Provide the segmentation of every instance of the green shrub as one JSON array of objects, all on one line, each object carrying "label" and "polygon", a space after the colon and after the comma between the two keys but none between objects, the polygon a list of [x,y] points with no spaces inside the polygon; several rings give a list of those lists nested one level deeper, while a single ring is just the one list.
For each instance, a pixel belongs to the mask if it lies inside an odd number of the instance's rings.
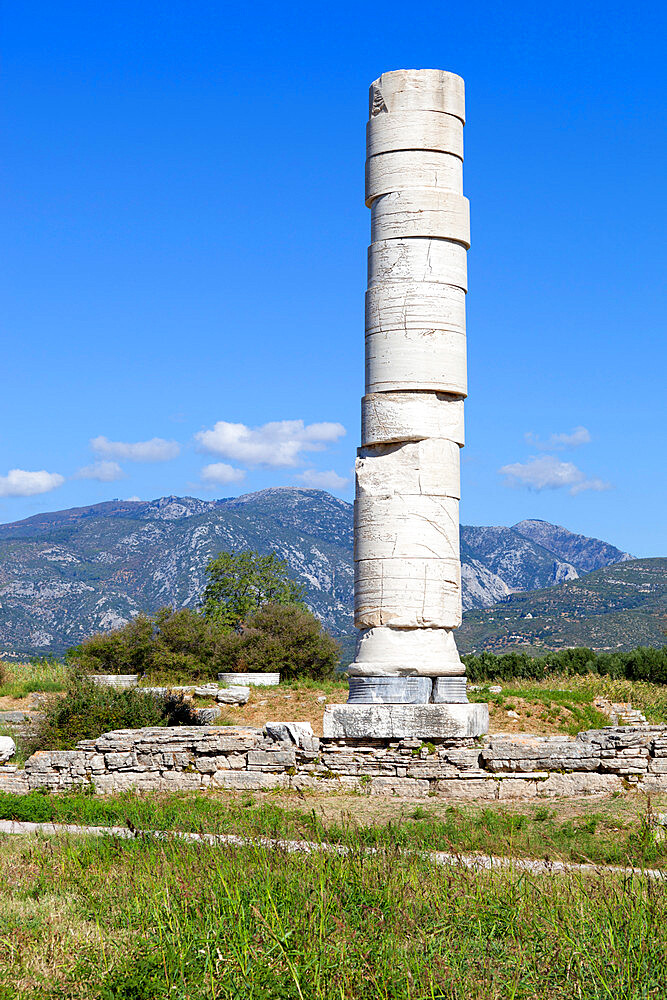
[{"label": "green shrub", "polygon": [[340,655],[340,647],[336,640],[326,632],[312,613],[297,605],[272,604],[266,604],[249,617],[247,624],[238,631],[221,637],[218,641],[215,660],[217,669],[221,671],[280,671],[282,679],[303,678],[326,678],[332,676]]},{"label": "green shrub", "polygon": [[175,611],[170,608],[162,608],[154,618],[154,629],[150,667],[151,676],[157,679],[162,676],[184,675],[194,680],[210,678],[213,671],[213,660],[219,629],[201,614],[189,608],[185,608]]},{"label": "green shrub", "polygon": [[95,738],[108,731],[184,724],[197,725],[197,718],[195,708],[181,696],[177,695],[161,698],[136,688],[116,688],[98,685],[85,676],[71,674],[64,696],[51,697],[46,706],[44,716],[33,735],[27,739],[29,751],[56,749],[71,749],[81,740]]},{"label": "green shrub", "polygon": [[156,682],[168,682],[175,676],[196,680],[213,678],[217,671],[281,671],[284,679],[297,678],[323,679],[332,675],[340,656],[340,645],[325,631],[312,613],[299,604],[267,603],[254,611],[245,624],[234,631],[191,609],[162,608],[154,617],[138,616],[121,628],[107,634],[94,635],[67,653],[69,661],[79,673],[88,674],[143,673]]},{"label": "green shrub", "polygon": [[108,633],[99,633],[90,637],[78,646],[69,651],[68,657],[82,672],[100,674],[141,673],[150,668],[152,659],[153,638],[155,627],[153,620],[146,615],[140,614],[128,622],[123,627]]},{"label": "green shrub", "polygon": [[88,674],[107,674],[130,673],[148,674],[156,681],[176,675],[185,675],[194,680],[211,677],[211,665],[219,632],[203,615],[186,608],[175,611],[165,606],[154,616],[139,615],[122,627],[106,634],[95,634],[68,652],[68,658],[78,671]]},{"label": "green shrub", "polygon": [[640,647],[629,652],[599,653],[584,647],[549,652],[540,657],[533,657],[524,652],[515,651],[501,655],[485,652],[463,656],[469,682],[518,679],[543,680],[552,674],[569,675],[597,674],[615,679],[640,680],[656,683],[667,683],[667,648]]}]

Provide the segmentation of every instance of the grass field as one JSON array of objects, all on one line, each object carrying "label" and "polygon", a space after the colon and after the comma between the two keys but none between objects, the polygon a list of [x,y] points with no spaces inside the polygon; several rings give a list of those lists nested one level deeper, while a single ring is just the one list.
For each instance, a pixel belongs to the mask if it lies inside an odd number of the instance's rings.
[{"label": "grass field", "polygon": [[[56,835],[0,837],[0,1000],[377,1000],[571,1000],[657,1000],[667,994],[667,882],[607,873],[547,876],[517,871],[480,872],[435,866],[425,852],[433,850],[665,869],[667,880],[667,842],[656,837],[655,812],[667,809],[667,801],[635,794],[543,804],[452,805],[437,798],[415,801],[351,794],[201,792],[186,794],[0,794],[0,819],[124,826],[133,829],[226,833],[344,844],[349,853],[290,854],[279,848],[196,844],[138,836],[128,841]],[[667,692],[655,685],[588,676],[553,678],[541,683],[503,681],[500,694],[491,694],[488,685],[470,692],[471,698],[491,704],[491,731],[570,734],[609,723],[593,704],[595,697],[630,702],[653,722],[667,722]],[[325,703],[346,700],[345,682],[305,682],[253,690],[247,707],[223,709],[222,722],[261,725],[269,719],[309,720],[319,732]],[[60,692],[66,675],[59,666],[10,665],[0,688],[0,707],[34,708],[34,692]]]},{"label": "grass field", "polygon": [[652,802],[640,794],[525,806],[450,804],[437,799],[414,801],[362,796],[357,794],[241,793],[216,791],[189,793],[130,793],[98,797],[78,792],[54,795],[33,792],[28,795],[0,794],[0,819],[40,822],[72,823],[91,826],[121,826],[136,830],[173,830],[296,839],[369,847],[438,850],[459,853],[480,853],[578,863],[667,868],[667,841],[656,841],[653,820],[656,812],[667,807],[667,796]]},{"label": "grass field", "polygon": [[124,842],[55,836],[47,838],[8,838],[0,842],[0,994],[1,1000],[126,1000],[232,998],[255,1000],[381,1000],[470,1000],[474,998],[657,998],[663,996],[667,977],[667,897],[663,886],[639,876],[531,876],[512,872],[484,873],[438,868],[421,855],[399,853],[392,845],[369,856],[361,849],[344,856],[325,854],[297,855],[254,847],[217,847],[140,839]]}]

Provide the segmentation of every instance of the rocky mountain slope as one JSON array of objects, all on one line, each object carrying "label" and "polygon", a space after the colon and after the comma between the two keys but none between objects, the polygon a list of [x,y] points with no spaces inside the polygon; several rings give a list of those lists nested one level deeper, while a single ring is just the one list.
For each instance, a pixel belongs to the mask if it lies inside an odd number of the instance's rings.
[{"label": "rocky mountain slope", "polygon": [[605,542],[570,532],[566,529],[540,520],[524,520],[514,525],[512,530],[553,553],[561,559],[574,566],[581,573],[588,573],[614,563],[631,560],[632,556]]},{"label": "rocky mountain slope", "polygon": [[[117,501],[36,516],[0,527],[0,650],[17,653],[59,652],[93,632],[117,626],[139,611],[153,611],[164,604],[195,607],[205,584],[205,565],[220,549],[275,551],[286,561],[292,575],[306,585],[307,603],[334,634],[344,635],[352,628],[352,506],[322,491],[286,488],[266,490],[237,498],[209,501],[192,498],[167,497],[151,502]],[[546,522],[526,521],[514,527],[461,527],[461,542],[465,609],[487,607],[517,591],[546,587],[575,578],[596,558],[603,565],[630,557],[605,543],[577,536]]]},{"label": "rocky mountain slope", "polygon": [[655,558],[619,562],[550,588],[514,594],[506,601],[488,608],[468,612],[457,634],[457,645],[462,653],[492,651],[497,653],[519,648],[534,652],[576,646],[588,646],[596,649],[629,650],[641,645],[659,647],[667,644],[667,558]]}]

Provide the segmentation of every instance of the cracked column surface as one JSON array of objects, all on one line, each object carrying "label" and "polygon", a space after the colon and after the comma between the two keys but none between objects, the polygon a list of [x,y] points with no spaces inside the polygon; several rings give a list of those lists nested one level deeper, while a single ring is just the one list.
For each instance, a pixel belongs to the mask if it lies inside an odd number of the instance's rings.
[{"label": "cracked column surface", "polygon": [[[393,706],[391,735],[427,736],[410,728],[428,726],[429,713],[410,711],[409,706],[430,704],[429,711],[447,715],[447,705],[456,705],[453,735],[477,735],[488,728],[487,706],[467,704],[465,673],[452,633],[461,622],[461,578],[459,545],[460,449],[464,444],[463,401],[467,393],[465,311],[467,250],[469,246],[469,204],[463,193],[464,81],[457,75],[437,70],[400,70],[383,74],[370,88],[370,116],[367,128],[366,203],[371,211],[371,243],[368,254],[368,289],[366,295],[366,393],[362,401],[362,439],[356,464],[355,539],[355,625],[360,631],[355,660],[350,666],[349,704],[339,707],[337,724],[325,715],[325,734],[359,736],[363,726],[376,726],[367,711],[363,719],[353,711],[371,704]],[[428,731],[443,730],[442,718]]]}]

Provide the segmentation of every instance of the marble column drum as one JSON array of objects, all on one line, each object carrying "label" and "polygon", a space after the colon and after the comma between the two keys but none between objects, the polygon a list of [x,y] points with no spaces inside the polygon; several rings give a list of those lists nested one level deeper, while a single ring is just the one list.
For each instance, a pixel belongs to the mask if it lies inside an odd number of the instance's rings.
[{"label": "marble column drum", "polygon": [[[449,711],[465,735],[482,734],[488,727],[488,708],[467,703],[465,673],[452,632],[461,623],[461,577],[459,544],[460,450],[464,443],[463,401],[467,394],[465,299],[467,291],[466,253],[470,245],[469,204],[463,193],[464,83],[457,75],[437,70],[400,70],[383,74],[370,88],[370,115],[367,127],[366,203],[371,213],[371,243],[368,254],[368,289],[366,295],[366,393],[362,400],[362,438],[356,464],[355,537],[355,624],[359,631],[355,660],[350,666],[349,704],[335,716],[333,736],[359,735],[354,706],[369,720],[368,705],[431,706],[430,711],[445,719]],[[395,722],[404,736],[422,736],[424,712],[397,708]]]}]

